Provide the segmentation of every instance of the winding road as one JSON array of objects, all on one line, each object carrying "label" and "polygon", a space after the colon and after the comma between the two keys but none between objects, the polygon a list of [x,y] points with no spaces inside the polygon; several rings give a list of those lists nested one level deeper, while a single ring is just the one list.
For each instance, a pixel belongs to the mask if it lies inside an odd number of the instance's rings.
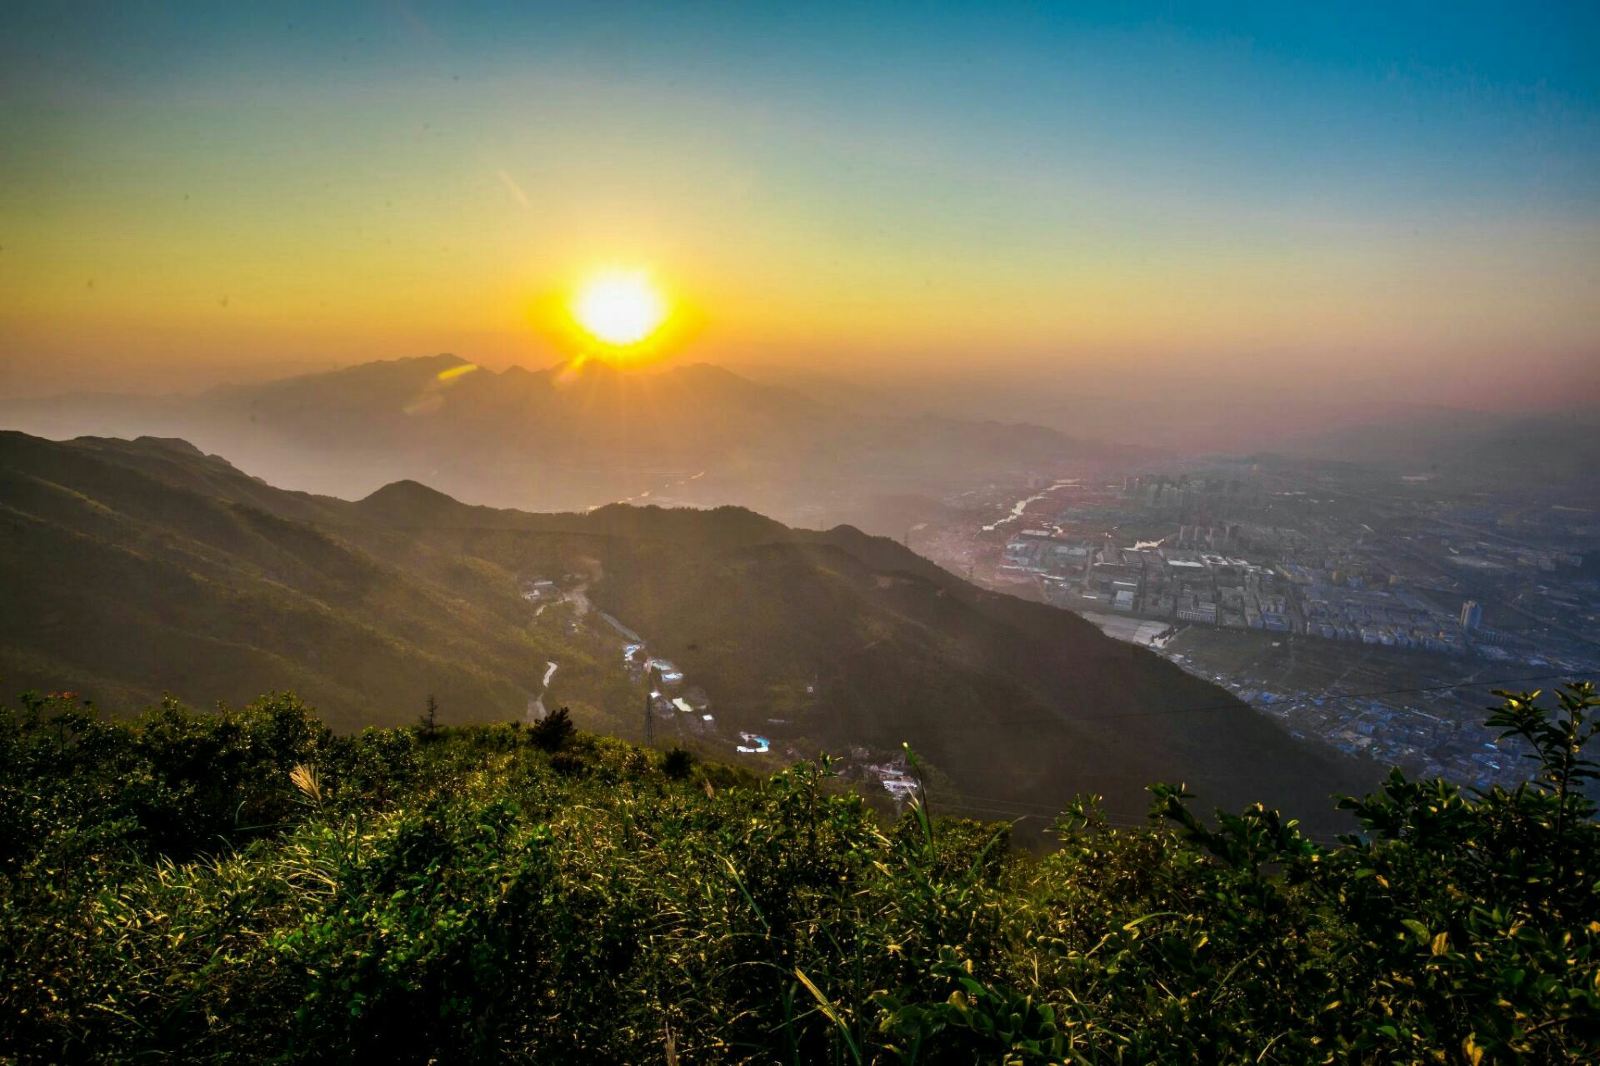
[{"label": "winding road", "polygon": [[532,724],[543,719],[548,712],[543,703],[543,698],[548,689],[550,683],[558,668],[558,664],[553,661],[547,661],[547,668],[541,683],[541,692],[529,700],[526,716],[528,724]]}]

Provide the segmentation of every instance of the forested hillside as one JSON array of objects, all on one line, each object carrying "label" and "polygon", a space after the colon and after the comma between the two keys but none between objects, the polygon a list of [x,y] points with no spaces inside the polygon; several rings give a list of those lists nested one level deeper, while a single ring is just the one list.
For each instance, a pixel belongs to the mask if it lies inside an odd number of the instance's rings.
[{"label": "forested hillside", "polygon": [[115,724],[69,700],[33,697],[0,712],[0,1060],[20,1063],[124,1061],[790,1063],[1153,1062],[1592,1063],[1600,1051],[1600,832],[1583,792],[1596,691],[1577,685],[1544,700],[1510,695],[1490,720],[1540,753],[1527,786],[1480,796],[1394,774],[1379,793],[1346,803],[1362,833],[1319,845],[1279,813],[1256,805],[1203,826],[1178,788],[1157,786],[1148,826],[1114,825],[1090,798],[1066,805],[1054,829],[1060,845],[1043,856],[1009,847],[1007,826],[944,818],[938,791],[883,819],[830,777],[828,762],[800,764],[767,779],[572,731],[562,714],[538,724],[329,733],[293,696],[215,715],[168,704]]},{"label": "forested hillside", "polygon": [[96,440],[65,444],[0,433],[0,578],[13,606],[0,621],[0,673],[9,685],[72,689],[110,706],[151,702],[169,691],[201,705],[221,698],[238,703],[275,688],[293,687],[313,697],[337,729],[407,721],[433,692],[450,715],[493,720],[520,716],[548,656],[559,654],[574,678],[588,673],[597,692],[611,676],[560,632],[529,633],[513,576],[447,559],[428,570],[398,567],[339,531],[334,522],[351,508],[341,501],[280,492],[181,442]]},{"label": "forested hillside", "polygon": [[[87,439],[57,443],[0,433],[0,578],[21,608],[0,621],[0,676],[12,689],[73,690],[108,707],[149,703],[168,692],[197,705],[245,701],[279,687],[302,692],[337,730],[409,722],[432,693],[446,722],[519,720],[536,694],[570,707],[583,727],[640,739],[640,686],[622,671],[622,638],[599,615],[610,611],[705,688],[724,736],[752,729],[802,756],[862,748],[891,755],[911,739],[975,809],[996,804],[1050,813],[1076,791],[1100,791],[1118,819],[1138,818],[1149,780],[1181,780],[1206,801],[1234,807],[1258,799],[1306,811],[1321,831],[1337,826],[1326,797],[1371,786],[1379,769],[1299,741],[1222,690],[1063,611],[975,588],[890,541],[853,530],[798,531],[748,511],[606,507],[587,514],[539,515],[464,505],[415,482],[397,482],[356,503],[278,490],[178,441]],[[522,593],[531,579],[560,581],[564,602],[536,607]],[[551,662],[559,666],[548,692],[542,683]]]}]

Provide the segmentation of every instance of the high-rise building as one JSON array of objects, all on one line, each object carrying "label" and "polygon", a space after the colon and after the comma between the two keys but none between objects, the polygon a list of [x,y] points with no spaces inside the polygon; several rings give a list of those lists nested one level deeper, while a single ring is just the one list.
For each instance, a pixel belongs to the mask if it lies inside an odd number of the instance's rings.
[{"label": "high-rise building", "polygon": [[1482,609],[1481,604],[1474,600],[1465,600],[1462,605],[1459,620],[1460,628],[1464,631],[1473,631],[1480,627],[1482,620]]}]

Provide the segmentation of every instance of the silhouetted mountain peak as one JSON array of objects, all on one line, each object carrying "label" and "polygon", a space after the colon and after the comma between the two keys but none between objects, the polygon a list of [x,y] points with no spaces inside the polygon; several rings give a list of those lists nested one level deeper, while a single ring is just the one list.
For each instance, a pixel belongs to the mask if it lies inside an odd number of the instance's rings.
[{"label": "silhouetted mountain peak", "polygon": [[610,504],[596,509],[585,516],[585,524],[595,532],[663,540],[682,540],[726,545],[763,542],[789,538],[792,532],[781,523],[744,507],[728,505],[708,509]]},{"label": "silhouetted mountain peak", "polygon": [[402,479],[383,486],[358,502],[358,506],[370,511],[413,510],[420,514],[436,513],[442,510],[466,507],[451,496],[411,479]]},{"label": "silhouetted mountain peak", "polygon": [[53,438],[113,425],[121,435],[185,436],[206,451],[237,457],[273,481],[316,492],[355,498],[383,482],[418,477],[463,500],[567,512],[615,499],[750,503],[765,513],[815,522],[815,501],[826,499],[833,514],[885,494],[925,495],[943,485],[1015,478],[1100,454],[1103,450],[1037,426],[921,418],[901,409],[870,413],[829,404],[782,385],[761,383],[719,365],[704,362],[635,367],[610,365],[600,360],[491,372],[450,353],[375,362],[184,398],[92,404],[75,414],[68,406],[18,414],[18,428],[36,427]]},{"label": "silhouetted mountain peak", "polygon": [[299,375],[257,385],[230,387],[219,390],[213,395],[220,400],[243,400],[250,405],[299,405],[365,407],[377,404],[388,406],[395,397],[409,397],[451,371],[474,364],[455,355],[442,354],[367,362],[330,371]]},{"label": "silhouetted mountain peak", "polygon": [[162,449],[201,459],[211,458],[220,461],[226,461],[214,456],[208,456],[200,449],[188,441],[181,438],[171,437],[160,437],[147,435],[135,438],[133,444],[140,446]]}]

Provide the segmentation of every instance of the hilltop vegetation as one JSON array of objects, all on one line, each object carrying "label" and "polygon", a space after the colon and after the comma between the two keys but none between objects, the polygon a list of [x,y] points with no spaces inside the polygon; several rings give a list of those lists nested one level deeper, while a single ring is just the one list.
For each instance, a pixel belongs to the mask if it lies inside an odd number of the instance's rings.
[{"label": "hilltop vegetation", "polygon": [[1088,799],[1070,806],[1056,824],[1061,846],[1041,857],[1009,848],[1007,827],[941,818],[939,796],[888,823],[831,781],[825,760],[761,778],[547,725],[390,729],[335,736],[291,695],[208,715],[169,702],[127,722],[104,721],[67,698],[28,697],[0,714],[0,1056],[20,1063],[140,1059],[416,1062],[1593,1062],[1600,1047],[1600,832],[1582,786],[1595,767],[1582,756],[1598,701],[1592,686],[1570,686],[1551,709],[1531,694],[1508,695],[1490,721],[1538,751],[1537,778],[1519,789],[1470,796],[1445,783],[1392,776],[1378,793],[1347,803],[1363,833],[1324,847],[1259,805],[1203,825],[1176,787],[1158,787],[1148,827],[1116,827]]}]

